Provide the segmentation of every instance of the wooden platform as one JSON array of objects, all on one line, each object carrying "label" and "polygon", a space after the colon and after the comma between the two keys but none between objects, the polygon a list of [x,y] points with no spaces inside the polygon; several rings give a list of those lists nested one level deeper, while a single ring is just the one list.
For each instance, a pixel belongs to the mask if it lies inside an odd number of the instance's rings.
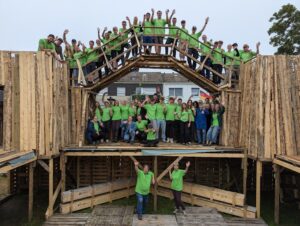
[{"label": "wooden platform", "polygon": [[63,215],[59,214],[54,215],[43,224],[45,226],[77,226],[75,225],[98,226],[137,226],[268,226],[262,219],[226,218],[225,218],[213,208],[195,207],[187,207],[185,216],[182,212],[175,215],[165,215],[147,214],[143,215],[143,220],[138,220],[136,215],[134,215],[134,206],[128,206],[100,205],[94,208],[92,213],[75,213]]},{"label": "wooden platform", "polygon": [[118,143],[106,143],[97,145],[89,146],[83,146],[79,147],[75,145],[72,145],[64,148],[63,151],[66,156],[145,156],[149,155],[178,156],[182,155],[192,157],[216,157],[241,158],[245,157],[244,153],[244,149],[235,147],[221,146],[206,146],[195,144],[188,145],[165,143],[161,143],[156,147],[146,147],[138,143],[132,145],[124,142],[120,142]]}]

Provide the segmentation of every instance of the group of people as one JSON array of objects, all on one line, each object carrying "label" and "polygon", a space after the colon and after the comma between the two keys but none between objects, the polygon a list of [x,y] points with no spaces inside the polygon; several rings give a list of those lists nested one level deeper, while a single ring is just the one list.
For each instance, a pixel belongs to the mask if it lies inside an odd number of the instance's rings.
[{"label": "group of people", "polygon": [[215,97],[211,103],[207,98],[205,102],[199,101],[192,101],[190,97],[186,103],[180,98],[169,97],[167,103],[164,97],[155,93],[151,99],[148,95],[144,101],[135,100],[129,103],[125,100],[120,102],[111,98],[105,102],[102,108],[98,102],[96,102],[92,117],[89,120],[86,132],[86,139],[89,144],[93,144],[112,141],[113,142],[123,141],[133,144],[137,141],[148,146],[156,146],[160,140],[162,142],[172,143],[177,142],[185,145],[189,145],[194,142],[205,145],[218,144],[218,140],[222,124],[222,116],[225,110],[225,108]]},{"label": "group of people", "polygon": [[[136,210],[137,214],[139,220],[142,220],[142,216],[145,212],[145,209],[148,202],[151,184],[155,184],[156,183],[153,172],[150,171],[148,165],[141,166],[139,162],[135,161],[134,163],[137,176],[137,180],[135,189],[137,201],[137,206]],[[185,208],[183,204],[181,199],[181,195],[183,188],[183,178],[187,173],[190,166],[190,162],[186,162],[186,166],[185,169],[179,169],[179,163],[177,162],[173,164],[173,171],[169,170],[169,175],[171,182],[171,189],[173,194],[175,207],[174,213],[183,212],[181,213],[185,214]]]},{"label": "group of people", "polygon": [[[223,41],[209,41],[207,36],[203,33],[209,21],[208,16],[201,30],[197,32],[197,27],[193,25],[191,33],[186,29],[186,20],[181,20],[181,27],[177,26],[177,17],[176,19],[174,9],[169,17],[169,10],[166,10],[166,17],[162,19],[162,11],[157,11],[157,17],[154,16],[155,12],[153,8],[150,13],[146,13],[143,17],[143,22],[139,21],[138,17],[134,17],[133,23],[128,16],[121,24],[120,29],[116,26],[109,30],[105,27],[102,33],[98,27],[98,39],[89,41],[88,48],[82,42],[72,39],[70,44],[66,37],[69,31],[65,30],[63,34],[63,38],[58,38],[51,34],[45,39],[40,39],[38,51],[50,50],[54,53],[56,58],[61,61],[65,60],[69,63],[70,71],[76,86],[80,67],[82,67],[84,76],[96,70],[100,78],[103,76],[102,67],[106,76],[117,68],[120,59],[123,66],[131,53],[134,58],[141,50],[136,45],[138,39],[141,42],[145,53],[150,55],[152,46],[155,46],[155,54],[161,54],[161,46],[165,44],[165,54],[168,54],[171,45],[178,46],[180,60],[185,60],[185,53],[188,53],[187,61],[190,68],[195,70],[197,65],[196,59],[204,64],[200,74],[218,84],[222,81],[218,74],[223,74],[223,68],[227,76],[230,68],[234,68],[233,76],[238,80],[240,64],[249,60],[259,54],[259,50],[260,42],[257,43],[255,52],[250,50],[249,45],[245,44],[240,51],[237,43],[227,45],[227,50],[222,49]],[[172,56],[176,57],[177,48],[173,48]],[[63,53],[62,46],[63,42],[65,45],[65,50]],[[169,33],[166,35],[166,25],[169,29]],[[198,42],[201,36],[202,42]],[[130,33],[133,35],[129,38]]]}]

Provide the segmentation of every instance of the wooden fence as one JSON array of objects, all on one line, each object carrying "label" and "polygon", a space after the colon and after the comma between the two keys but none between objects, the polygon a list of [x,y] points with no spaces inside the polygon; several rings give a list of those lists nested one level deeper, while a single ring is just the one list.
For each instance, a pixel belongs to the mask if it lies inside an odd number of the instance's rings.
[{"label": "wooden fence", "polygon": [[9,151],[14,150],[23,152],[31,150],[38,150],[39,155],[54,155],[59,153],[59,148],[64,146],[70,143],[69,106],[69,87],[67,65],[61,64],[43,52],[34,53],[32,52],[19,52],[15,53],[2,51],[0,54],[0,85],[4,85],[4,126],[4,133],[3,145],[4,151]]},{"label": "wooden fence", "polygon": [[256,157],[262,159],[273,159],[275,154],[280,154],[289,156],[296,155],[300,155],[300,98],[299,94],[300,80],[300,56],[259,56],[256,60],[244,65],[241,69],[241,79],[240,83],[241,95],[241,123],[239,141],[240,145],[246,147],[250,156]]}]

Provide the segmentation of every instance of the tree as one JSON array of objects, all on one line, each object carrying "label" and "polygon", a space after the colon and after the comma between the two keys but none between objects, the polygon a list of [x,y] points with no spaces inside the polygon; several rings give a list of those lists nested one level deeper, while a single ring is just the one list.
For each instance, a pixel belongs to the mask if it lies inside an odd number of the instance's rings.
[{"label": "tree", "polygon": [[272,27],[268,30],[268,34],[272,37],[270,37],[270,44],[278,48],[276,54],[282,54],[295,55],[300,54],[300,12],[294,5],[289,4],[283,5],[281,9],[277,12],[270,18],[269,22],[273,22]]}]

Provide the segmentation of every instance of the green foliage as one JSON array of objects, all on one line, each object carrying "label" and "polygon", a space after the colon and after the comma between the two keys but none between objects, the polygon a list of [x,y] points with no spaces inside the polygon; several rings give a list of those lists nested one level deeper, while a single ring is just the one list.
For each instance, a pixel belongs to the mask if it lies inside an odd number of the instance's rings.
[{"label": "green foliage", "polygon": [[268,34],[272,37],[270,37],[270,44],[278,48],[276,54],[282,54],[295,55],[300,54],[300,12],[294,5],[289,4],[283,5],[281,9],[277,12],[270,18],[269,22],[273,22],[272,27],[268,30]]}]

